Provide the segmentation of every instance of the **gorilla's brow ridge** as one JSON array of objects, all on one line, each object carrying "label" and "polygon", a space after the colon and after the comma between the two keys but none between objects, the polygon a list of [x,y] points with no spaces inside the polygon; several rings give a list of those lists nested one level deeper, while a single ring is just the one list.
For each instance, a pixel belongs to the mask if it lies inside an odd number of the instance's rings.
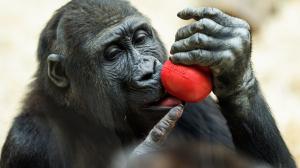
[{"label": "gorilla's brow ridge", "polygon": [[118,41],[123,37],[126,35],[129,35],[134,33],[136,29],[140,28],[140,27],[144,28],[148,28],[151,29],[151,26],[146,18],[145,22],[145,18],[141,18],[141,16],[130,16],[125,19],[119,23],[110,27],[108,27],[105,29],[99,32],[95,37],[90,40],[84,45],[84,49],[85,49],[91,52],[89,53],[95,53],[99,51],[99,50],[103,50],[107,45],[113,42]]}]

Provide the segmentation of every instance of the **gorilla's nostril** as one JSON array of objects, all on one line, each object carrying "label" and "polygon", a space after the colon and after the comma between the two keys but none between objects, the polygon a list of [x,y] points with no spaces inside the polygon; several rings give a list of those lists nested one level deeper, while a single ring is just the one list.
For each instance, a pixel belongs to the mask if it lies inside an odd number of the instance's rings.
[{"label": "gorilla's nostril", "polygon": [[149,73],[145,74],[142,76],[140,80],[143,81],[151,79],[153,75],[152,73]]},{"label": "gorilla's nostril", "polygon": [[153,64],[153,72],[155,75],[156,71],[156,66],[157,64],[156,59]]}]

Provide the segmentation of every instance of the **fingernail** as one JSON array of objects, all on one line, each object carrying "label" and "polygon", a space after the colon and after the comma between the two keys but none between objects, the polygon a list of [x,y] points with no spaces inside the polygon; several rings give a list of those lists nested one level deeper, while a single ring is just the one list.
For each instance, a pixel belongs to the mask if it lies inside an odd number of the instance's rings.
[{"label": "fingernail", "polygon": [[182,11],[178,12],[177,15],[178,17],[182,17],[181,16],[184,11],[183,9]]},{"label": "fingernail", "polygon": [[176,64],[176,57],[173,56],[175,55],[171,56],[169,57],[171,58],[169,58],[172,63]]},{"label": "fingernail", "polygon": [[177,108],[176,111],[176,117],[177,119],[180,118],[183,112],[184,106],[181,104],[176,107]]},{"label": "fingernail", "polygon": [[169,114],[170,119],[173,120],[177,120],[181,115],[183,110],[183,106],[179,105],[175,107],[174,107]]},{"label": "fingernail", "polygon": [[175,49],[174,45],[172,45],[170,51],[171,55],[172,54],[174,53],[174,49]]}]

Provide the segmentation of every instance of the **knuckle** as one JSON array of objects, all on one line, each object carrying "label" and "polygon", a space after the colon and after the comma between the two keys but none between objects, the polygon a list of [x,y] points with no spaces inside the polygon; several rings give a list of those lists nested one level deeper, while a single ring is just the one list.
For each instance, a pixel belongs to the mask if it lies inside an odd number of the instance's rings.
[{"label": "knuckle", "polygon": [[198,50],[198,54],[201,55],[207,55],[206,51],[204,50]]},{"label": "knuckle", "polygon": [[242,43],[242,38],[240,37],[236,37],[231,40],[231,43],[234,49],[235,48],[241,47],[243,42]]},{"label": "knuckle", "polygon": [[162,123],[158,124],[153,128],[153,132],[155,135],[157,134],[161,135],[159,134],[163,134],[163,130],[162,127],[164,127],[160,124]]},{"label": "knuckle", "polygon": [[195,51],[190,52],[189,57],[190,55],[190,61],[194,62],[198,59],[198,55],[202,55],[199,53],[201,53],[201,49],[200,51],[196,50],[198,51],[193,50]]},{"label": "knuckle", "polygon": [[188,7],[183,10],[187,13],[196,13],[197,11],[197,9],[193,7]]},{"label": "knuckle", "polygon": [[199,43],[201,43],[203,39],[202,34],[201,33],[197,33],[195,37],[196,38],[196,42]]},{"label": "knuckle", "polygon": [[234,38],[232,42],[233,44],[233,50],[234,52],[239,54],[239,53],[243,52],[244,47],[244,43],[242,38],[240,37],[236,37],[238,38]]},{"label": "knuckle", "polygon": [[216,8],[211,8],[212,13],[215,15],[222,13],[222,11]]},{"label": "knuckle", "polygon": [[252,44],[248,41],[247,41],[241,37],[237,37],[233,39],[232,38],[231,44],[232,46],[230,50],[231,50],[231,54],[232,56],[230,57],[234,58],[234,59],[245,55],[244,53],[250,50],[251,49],[250,45]]},{"label": "knuckle", "polygon": [[166,131],[164,130],[172,125],[172,121],[168,118],[167,118],[163,120],[160,126],[160,128],[162,131]]},{"label": "knuckle", "polygon": [[236,31],[236,33],[244,39],[246,39],[244,40],[250,39],[250,34],[249,30],[242,28],[238,28]]},{"label": "knuckle", "polygon": [[203,18],[202,20],[201,18],[201,22],[203,29],[212,31],[216,31],[222,28],[220,27],[219,27],[217,23],[212,20],[207,18]]},{"label": "knuckle", "polygon": [[197,37],[198,43],[202,43],[206,41],[208,41],[208,36],[206,36],[206,35],[201,33],[197,33]]},{"label": "knuckle", "polygon": [[155,126],[152,131],[151,134],[153,136],[157,136],[162,134],[161,130],[156,126]]},{"label": "knuckle", "polygon": [[243,20],[241,21],[243,21],[246,28],[246,30],[247,28],[249,32],[251,30],[251,26],[250,25],[247,21]]},{"label": "knuckle", "polygon": [[221,11],[220,10],[216,8],[208,7],[209,8],[205,8],[205,13],[206,13],[212,16],[216,16],[216,15],[220,14]]},{"label": "knuckle", "polygon": [[178,31],[175,36],[175,41],[179,39],[181,36],[181,35]]},{"label": "knuckle", "polygon": [[249,31],[250,31],[251,27],[249,23],[246,21],[240,18],[237,19],[240,21],[241,25],[243,25],[243,27]]},{"label": "knuckle", "polygon": [[176,53],[174,54],[173,54],[172,58],[171,56],[172,61],[179,62],[177,61],[181,61],[182,57],[182,54],[180,53]]},{"label": "knuckle", "polygon": [[[229,54],[224,54],[224,55],[221,62],[220,63],[221,65],[226,66],[230,66],[234,64],[234,62],[235,58],[231,55],[233,54],[231,54],[227,53]],[[229,50],[228,52],[230,52]]]},{"label": "knuckle", "polygon": [[199,25],[203,26],[202,27],[207,25],[211,23],[210,22],[211,20],[207,18],[202,18],[204,19],[199,20]]},{"label": "knuckle", "polygon": [[171,51],[174,52],[178,51],[177,50],[175,46],[174,47],[174,43],[171,47]]},{"label": "knuckle", "polygon": [[178,110],[176,109],[171,109],[171,111],[167,114],[167,118],[170,122],[174,122],[178,119],[178,115],[176,114],[178,114]]},{"label": "knuckle", "polygon": [[233,61],[234,57],[234,54],[232,50],[227,50],[223,52],[223,58],[226,62],[230,62]]},{"label": "knuckle", "polygon": [[180,49],[180,42],[176,42],[172,45],[171,50],[176,51]]},{"label": "knuckle", "polygon": [[187,12],[189,8],[185,8],[179,12],[182,14]]},{"label": "knuckle", "polygon": [[176,33],[175,37],[176,35],[176,38],[181,36],[183,33],[183,28],[180,28]]},{"label": "knuckle", "polygon": [[198,33],[194,34],[192,37],[191,35],[190,42],[193,44],[199,43],[199,36],[198,38],[199,34],[200,33]]},{"label": "knuckle", "polygon": [[236,44],[236,51],[237,53],[241,53],[245,51],[244,50],[250,46],[250,39],[246,39],[242,37],[239,37],[235,40],[237,41]]},{"label": "knuckle", "polygon": [[202,19],[201,20],[197,22],[191,26],[191,30],[194,31],[194,32],[203,30],[203,25],[201,21]]},{"label": "knuckle", "polygon": [[176,49],[178,46],[178,42],[174,42],[176,43],[173,43],[171,47],[172,49]]},{"label": "knuckle", "polygon": [[186,11],[192,11],[196,10],[195,7],[187,7],[183,10]]},{"label": "knuckle", "polygon": [[163,136],[163,133],[158,129],[154,128],[150,135],[152,140],[156,142],[160,140]]}]

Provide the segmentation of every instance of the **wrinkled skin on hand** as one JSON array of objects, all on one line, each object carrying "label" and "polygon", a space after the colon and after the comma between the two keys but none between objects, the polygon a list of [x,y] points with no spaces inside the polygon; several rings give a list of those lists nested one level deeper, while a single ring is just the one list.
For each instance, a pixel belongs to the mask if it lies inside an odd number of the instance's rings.
[{"label": "wrinkled skin on hand", "polygon": [[131,158],[134,159],[142,155],[157,151],[163,143],[175,126],[177,121],[179,120],[182,115],[183,111],[183,105],[180,105],[173,108],[156,124],[147,136],[144,141],[137,146],[134,150],[131,155]]},{"label": "wrinkled skin on hand", "polygon": [[250,60],[251,50],[251,41],[250,26],[246,21],[230,16],[215,8],[187,8],[178,13],[178,17],[185,20],[192,19],[196,20],[196,22],[181,28],[177,32],[175,41],[171,49],[171,54],[174,55],[170,58],[172,62],[178,64],[206,66],[211,69],[213,76],[213,90],[218,98],[225,98],[232,95],[239,94],[239,92],[244,91],[253,86],[255,82]]}]

